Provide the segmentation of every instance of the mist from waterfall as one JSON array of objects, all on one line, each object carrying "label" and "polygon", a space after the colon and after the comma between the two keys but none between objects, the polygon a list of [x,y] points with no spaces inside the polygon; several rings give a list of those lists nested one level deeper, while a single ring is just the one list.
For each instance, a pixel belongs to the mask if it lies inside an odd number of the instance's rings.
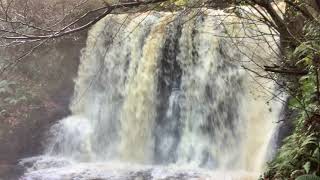
[{"label": "mist from waterfall", "polygon": [[[272,37],[246,38],[245,36],[253,36],[259,31],[270,31],[268,27],[262,24],[254,27],[250,24],[240,24],[238,18],[219,10],[198,11],[174,13],[162,12],[151,12],[131,14],[109,15],[99,22],[90,30],[86,47],[83,52],[77,78],[75,82],[75,93],[70,107],[72,115],[60,121],[51,128],[45,156],[66,159],[79,164],[88,163],[121,162],[152,166],[184,165],[218,171],[245,171],[259,173],[266,162],[268,148],[272,148],[272,137],[276,130],[276,126],[282,106],[271,94],[277,91],[274,82],[255,78],[253,73],[245,70],[241,66],[257,69],[257,65],[276,60],[276,54],[268,46],[276,43]],[[227,36],[241,36],[244,37],[231,39]]]}]

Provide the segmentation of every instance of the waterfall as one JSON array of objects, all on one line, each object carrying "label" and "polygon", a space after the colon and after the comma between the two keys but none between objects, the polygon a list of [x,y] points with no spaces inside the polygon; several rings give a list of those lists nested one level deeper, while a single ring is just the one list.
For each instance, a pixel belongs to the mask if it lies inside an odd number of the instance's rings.
[{"label": "waterfall", "polygon": [[200,10],[189,12],[178,12],[174,13],[153,11],[144,13],[109,15],[100,21],[90,30],[86,47],[83,51],[77,79],[75,81],[75,93],[70,107],[72,115],[60,121],[52,127],[45,154],[51,157],[66,158],[78,163],[109,162],[122,162],[149,165],[168,166],[174,164],[179,166],[188,165],[195,167],[214,170],[260,172],[264,165],[272,137],[276,130],[276,126],[282,106],[268,92],[276,92],[276,85],[271,81],[254,78],[254,74],[245,70],[241,66],[257,69],[257,64],[263,65],[268,61],[276,61],[276,54],[267,46],[276,42],[272,37],[252,38],[230,38],[226,36],[249,36],[262,31],[270,32],[269,28],[262,24],[254,27],[249,23],[242,25],[238,18],[219,10]]}]

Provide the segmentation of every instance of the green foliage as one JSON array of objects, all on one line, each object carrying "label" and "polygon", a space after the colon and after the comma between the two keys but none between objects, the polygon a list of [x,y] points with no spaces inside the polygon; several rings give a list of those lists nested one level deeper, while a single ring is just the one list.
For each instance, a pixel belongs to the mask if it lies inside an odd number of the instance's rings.
[{"label": "green foliage", "polygon": [[184,6],[188,4],[188,0],[171,0],[171,3],[173,3],[178,6]]},{"label": "green foliage", "polygon": [[319,137],[319,133],[313,132],[314,133],[305,132],[298,130],[293,134],[286,139],[284,144],[275,160],[269,165],[269,173],[277,174],[277,176],[286,177],[293,176],[294,172],[298,170],[304,174],[313,173],[318,173],[318,168],[320,164],[320,158],[319,154],[320,148]]},{"label": "green foliage", "polygon": [[320,27],[312,22],[307,22],[304,28],[304,38],[288,57],[289,61],[294,61],[297,68],[307,71],[307,74],[298,78],[290,84],[291,88],[295,90],[289,101],[289,107],[298,113],[294,122],[295,128],[293,134],[284,140],[284,144],[273,161],[269,164],[267,173],[265,175],[266,179],[287,179],[308,180],[319,179],[320,173],[320,102],[318,88],[319,88],[320,60]]},{"label": "green foliage", "polygon": [[313,175],[305,175],[301,176],[299,176],[299,177],[295,179],[297,180],[320,180],[320,177]]}]

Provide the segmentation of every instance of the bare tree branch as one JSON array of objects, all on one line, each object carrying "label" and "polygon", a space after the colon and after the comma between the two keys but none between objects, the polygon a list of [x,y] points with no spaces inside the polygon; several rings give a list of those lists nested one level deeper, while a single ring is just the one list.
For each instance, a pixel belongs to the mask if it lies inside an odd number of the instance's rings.
[{"label": "bare tree branch", "polygon": [[308,71],[304,70],[300,71],[302,70],[292,69],[288,69],[282,68],[278,66],[264,66],[264,70],[270,72],[278,73],[283,74],[291,75],[295,75],[300,76],[309,74],[308,73]]},{"label": "bare tree branch", "polygon": [[[37,40],[51,38],[49,39],[56,38],[67,35],[84,30],[90,27],[103,18],[107,15],[111,13],[113,10],[121,8],[128,8],[137,7],[142,5],[146,5],[159,3],[169,1],[167,0],[153,0],[151,1],[140,1],[128,3],[118,4],[107,6],[90,11],[86,13],[79,18],[69,24],[61,29],[61,30],[55,32],[47,35],[43,35],[25,34],[21,34],[21,36],[4,36],[1,38],[8,40]],[[81,26],[68,30],[70,27],[76,24],[82,19],[88,16],[89,14],[101,11],[103,10],[103,12],[98,16],[97,16],[92,20]]]}]

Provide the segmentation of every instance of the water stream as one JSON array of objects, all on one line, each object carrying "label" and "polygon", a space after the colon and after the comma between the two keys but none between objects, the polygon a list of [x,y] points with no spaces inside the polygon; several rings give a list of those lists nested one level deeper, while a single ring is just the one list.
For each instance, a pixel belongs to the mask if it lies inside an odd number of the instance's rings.
[{"label": "water stream", "polygon": [[130,14],[110,15],[101,20],[90,30],[86,47],[83,52],[77,78],[75,82],[75,93],[70,107],[72,115],[60,121],[51,128],[43,156],[28,158],[20,161],[27,169],[21,180],[40,179],[46,180],[71,179],[109,179],[113,180],[128,179],[218,179],[256,179],[268,158],[268,152],[272,147],[272,138],[276,133],[276,126],[282,106],[269,92],[276,92],[276,85],[271,81],[256,79],[253,74],[240,67],[242,64],[255,70],[257,62],[261,64],[276,60],[275,55],[268,46],[276,41],[270,37],[231,39],[226,36],[233,35],[254,35],[259,31],[270,31],[266,25],[253,26],[249,23],[245,24],[237,23],[239,19],[232,15],[219,10],[198,10],[190,12],[152,12]]}]

